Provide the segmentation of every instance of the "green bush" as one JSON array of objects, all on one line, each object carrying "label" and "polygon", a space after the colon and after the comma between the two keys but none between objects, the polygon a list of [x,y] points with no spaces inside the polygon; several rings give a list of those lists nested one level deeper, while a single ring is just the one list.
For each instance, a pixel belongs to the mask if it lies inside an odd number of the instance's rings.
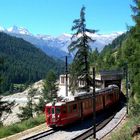
[{"label": "green bush", "polygon": [[39,116],[38,116],[35,118],[31,118],[27,120],[23,121],[19,123],[14,124],[9,126],[3,127],[5,126],[0,127],[0,138],[6,137],[14,134],[25,130],[36,126],[45,122],[45,116],[44,114]]},{"label": "green bush", "polygon": [[136,117],[140,115],[140,103],[137,103],[131,96],[131,99],[129,99],[129,114],[132,118],[136,116]]},{"label": "green bush", "polygon": [[120,132],[114,133],[112,134],[111,139],[114,140],[132,140],[131,134],[132,132],[133,127],[138,124],[140,123],[140,114],[139,116],[135,117],[137,116],[130,118],[129,118],[128,122],[118,131]]}]

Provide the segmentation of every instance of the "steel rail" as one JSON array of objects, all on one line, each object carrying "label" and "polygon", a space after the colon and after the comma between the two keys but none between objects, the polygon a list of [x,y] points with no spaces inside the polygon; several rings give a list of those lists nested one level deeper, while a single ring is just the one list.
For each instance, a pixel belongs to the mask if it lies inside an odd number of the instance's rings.
[{"label": "steel rail", "polygon": [[[89,137],[93,135],[93,127],[90,128],[81,134],[71,139],[74,140],[84,140]],[[113,115],[106,119],[102,121],[97,124],[96,125],[96,132],[97,132],[103,128],[104,126],[105,128],[105,124],[106,125],[114,118],[115,114],[113,114]]]},{"label": "steel rail", "polygon": [[42,132],[39,133],[29,137],[22,139],[25,140],[36,140],[43,137],[47,136],[58,131],[59,130],[50,129],[49,130]]},{"label": "steel rail", "polygon": [[123,117],[121,119],[115,126],[114,128],[113,128],[107,133],[100,138],[101,139],[102,139],[114,130],[122,121],[126,116],[127,113],[125,113]]}]

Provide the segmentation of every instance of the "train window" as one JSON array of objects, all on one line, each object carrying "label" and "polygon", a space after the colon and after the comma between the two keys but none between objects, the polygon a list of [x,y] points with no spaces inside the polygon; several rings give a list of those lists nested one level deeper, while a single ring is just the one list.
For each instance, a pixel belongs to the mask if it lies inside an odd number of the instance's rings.
[{"label": "train window", "polygon": [[102,103],[102,97],[100,95],[99,102],[101,105]]},{"label": "train window", "polygon": [[50,114],[50,108],[47,108],[47,113]]},{"label": "train window", "polygon": [[73,111],[76,112],[77,108],[77,104],[73,104]]},{"label": "train window", "polygon": [[62,113],[66,113],[66,107],[63,107],[62,109]]},{"label": "train window", "polygon": [[100,96],[98,96],[97,101],[98,104],[100,104]]},{"label": "train window", "polygon": [[69,104],[68,109],[68,113],[71,113],[71,108]]},{"label": "train window", "polygon": [[60,114],[60,108],[56,108],[56,114]]},{"label": "train window", "polygon": [[85,109],[85,102],[83,102],[83,109]]},{"label": "train window", "polygon": [[96,98],[96,104],[98,104],[98,98]]},{"label": "train window", "polygon": [[85,110],[87,107],[87,105],[85,100]]},{"label": "train window", "polygon": [[100,100],[99,95],[96,99],[96,103],[99,104],[99,98]]},{"label": "train window", "polygon": [[112,100],[113,94],[110,94],[110,100]]},{"label": "train window", "polygon": [[92,105],[91,99],[89,99],[89,107],[93,106]]},{"label": "train window", "polygon": [[54,114],[54,108],[52,108],[52,114]]},{"label": "train window", "polygon": [[89,108],[89,101],[87,101],[87,108]]},{"label": "train window", "polygon": [[108,96],[108,100],[112,100],[112,94],[109,94]]},{"label": "train window", "polygon": [[96,100],[96,104],[98,104],[98,98],[100,97],[97,97]]},{"label": "train window", "polygon": [[100,95],[98,99],[98,104],[102,103],[101,102],[100,98],[101,99]]},{"label": "train window", "polygon": [[89,101],[88,100],[83,103],[83,108],[85,109],[89,108]]}]

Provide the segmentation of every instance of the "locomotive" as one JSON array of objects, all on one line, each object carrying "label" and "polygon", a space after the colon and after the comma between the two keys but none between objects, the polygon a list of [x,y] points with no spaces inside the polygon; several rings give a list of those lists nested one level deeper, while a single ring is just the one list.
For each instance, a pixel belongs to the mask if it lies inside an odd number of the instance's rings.
[{"label": "locomotive", "polygon": [[[77,121],[77,120],[81,120],[84,118],[89,116],[93,114],[93,96],[91,92],[87,93],[86,92],[84,93],[80,93],[73,98],[74,99],[67,100],[63,100],[58,102],[54,102],[46,104],[45,108],[46,120],[47,125],[51,127],[57,127],[64,126]],[[120,97],[119,96],[119,89],[117,86],[113,85],[110,86],[105,88],[97,91],[95,94],[96,98],[96,112],[103,110],[118,103]]]}]

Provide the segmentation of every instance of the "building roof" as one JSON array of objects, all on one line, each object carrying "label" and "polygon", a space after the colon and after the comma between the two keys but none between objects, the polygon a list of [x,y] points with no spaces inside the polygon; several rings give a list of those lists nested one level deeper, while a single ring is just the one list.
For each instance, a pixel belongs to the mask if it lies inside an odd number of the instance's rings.
[{"label": "building roof", "polygon": [[119,70],[118,71],[116,70],[113,70],[109,71],[100,71],[101,79],[102,80],[121,80],[123,77],[123,71]]}]

